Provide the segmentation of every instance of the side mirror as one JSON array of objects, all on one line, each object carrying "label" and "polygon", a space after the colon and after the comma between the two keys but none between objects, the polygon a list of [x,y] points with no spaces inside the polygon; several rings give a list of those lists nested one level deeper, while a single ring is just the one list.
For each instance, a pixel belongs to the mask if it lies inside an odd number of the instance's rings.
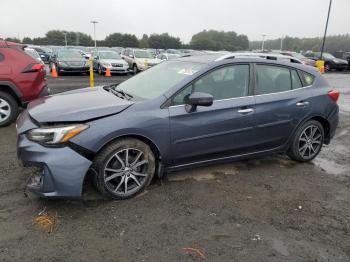
[{"label": "side mirror", "polygon": [[192,93],[192,94],[185,98],[185,102],[186,102],[185,108],[188,113],[192,112],[196,110],[197,106],[205,106],[207,107],[212,105],[214,100],[212,95],[207,93],[197,92]]},{"label": "side mirror", "polygon": [[97,60],[99,59],[99,56],[97,56],[93,57]]},{"label": "side mirror", "polygon": [[134,58],[134,55],[130,54],[129,56],[130,58]]}]

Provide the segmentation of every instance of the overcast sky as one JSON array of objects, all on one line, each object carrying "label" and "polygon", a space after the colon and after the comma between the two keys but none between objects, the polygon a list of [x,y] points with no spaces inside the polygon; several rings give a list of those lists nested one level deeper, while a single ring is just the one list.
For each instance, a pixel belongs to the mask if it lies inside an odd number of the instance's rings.
[{"label": "overcast sky", "polygon": [[[283,35],[302,37],[322,36],[329,4],[329,0],[122,0],[106,0],[102,1],[80,0],[15,0],[9,1],[1,0],[0,37],[34,37],[43,36],[48,30],[55,29],[74,31],[79,31],[93,35],[93,28],[89,21],[94,20],[100,21],[96,28],[98,41],[110,33],[117,32],[136,34],[139,38],[143,34],[160,33],[167,32],[172,35],[180,37],[183,42],[189,42],[193,34],[206,29],[212,29],[228,31],[234,31],[240,34],[247,34],[250,40],[260,40],[262,34],[266,34],[268,39],[281,37]],[[341,34],[350,33],[350,0],[334,0],[329,25],[329,34]]]}]

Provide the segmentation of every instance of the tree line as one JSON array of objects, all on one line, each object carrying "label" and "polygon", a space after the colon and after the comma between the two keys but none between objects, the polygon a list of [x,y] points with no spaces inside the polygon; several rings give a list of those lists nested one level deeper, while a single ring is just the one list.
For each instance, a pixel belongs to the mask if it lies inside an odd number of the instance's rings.
[{"label": "tree line", "polygon": [[[321,37],[307,38],[303,38],[291,37],[287,36],[282,39],[282,49],[285,50],[300,52],[301,51],[320,51],[321,49],[323,38]],[[327,36],[325,43],[325,51],[331,53],[342,50],[345,51],[350,51],[350,37],[349,33],[344,35]],[[269,50],[279,50],[281,47],[281,38],[277,38],[279,39],[269,40],[265,41],[264,45],[264,49]],[[262,41],[251,41],[249,45],[249,49],[261,49],[262,45]]]},{"label": "tree line", "polygon": [[[159,34],[153,34],[149,35],[145,34],[139,40],[134,34],[113,33],[109,35],[103,40],[97,40],[97,46],[114,47],[136,47],[145,48],[168,49],[177,49],[182,48],[202,50],[225,50],[229,51],[244,50],[248,49],[249,45],[248,37],[245,35],[240,35],[233,31],[228,32],[212,30],[207,31],[205,30],[194,35],[193,36],[189,44],[182,43],[179,37],[172,36],[167,33]],[[16,38],[6,38],[6,40],[26,44],[63,46],[67,43],[68,46],[94,46],[94,41],[91,36],[81,32],[73,32],[58,30],[51,30],[46,33],[44,37],[39,37],[33,38],[25,37],[21,40]]]},{"label": "tree line", "polygon": [[[139,40],[134,34],[113,33],[109,35],[103,40],[96,41],[98,46],[115,47],[136,47],[145,48],[168,49],[168,48],[175,49],[183,48],[185,49],[206,50],[221,51],[219,50],[234,51],[238,51],[260,49],[262,45],[262,41],[250,41],[246,35],[237,33],[233,31],[228,32],[213,30],[205,30],[193,35],[191,41],[187,44],[182,43],[179,37],[172,36],[167,33],[159,34],[153,34],[149,35],[145,34]],[[67,43],[68,46],[93,46],[94,42],[91,36],[81,32],[73,32],[58,30],[51,30],[46,33],[44,37],[39,37],[33,38],[25,37],[21,40],[14,38],[7,38],[8,41],[18,42],[26,44],[43,45],[52,45],[63,46]],[[306,50],[319,51],[323,42],[321,37],[307,38],[301,38],[286,36],[283,40],[283,50],[298,51],[308,51]],[[339,50],[350,51],[350,34],[341,35],[328,36],[325,45],[325,51],[334,52]],[[264,41],[264,49],[271,50],[280,50],[281,38],[277,39]]]}]

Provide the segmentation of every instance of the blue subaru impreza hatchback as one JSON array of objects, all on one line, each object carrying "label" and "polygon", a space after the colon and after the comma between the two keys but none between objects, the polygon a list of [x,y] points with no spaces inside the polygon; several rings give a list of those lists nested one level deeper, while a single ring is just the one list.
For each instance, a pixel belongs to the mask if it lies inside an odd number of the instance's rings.
[{"label": "blue subaru impreza hatchback", "polygon": [[130,198],[141,192],[151,181],[153,177],[178,169],[275,153],[286,153],[291,159],[302,162],[309,161],[316,157],[324,144],[328,144],[334,135],[338,122],[338,91],[332,89],[327,82],[314,68],[298,64],[253,57],[237,57],[233,54],[223,56],[215,55],[189,56],[162,63],[118,85],[87,88],[41,98],[31,103],[17,120],[18,144],[18,157],[26,163],[37,166],[27,186],[30,190],[43,197],[81,197],[84,179],[89,174],[93,175],[97,189],[104,195],[116,199]]}]

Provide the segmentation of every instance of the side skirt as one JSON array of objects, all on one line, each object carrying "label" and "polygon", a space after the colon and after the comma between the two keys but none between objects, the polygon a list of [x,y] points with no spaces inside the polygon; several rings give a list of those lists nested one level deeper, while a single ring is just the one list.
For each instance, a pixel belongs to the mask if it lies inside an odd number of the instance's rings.
[{"label": "side skirt", "polygon": [[230,156],[219,158],[210,159],[206,160],[188,163],[180,165],[171,166],[166,168],[166,171],[169,172],[185,169],[191,167],[206,166],[206,165],[231,162],[249,158],[252,158],[265,155],[269,155],[279,153],[285,153],[286,151],[286,145],[279,147],[267,150],[250,153],[238,155]]}]

